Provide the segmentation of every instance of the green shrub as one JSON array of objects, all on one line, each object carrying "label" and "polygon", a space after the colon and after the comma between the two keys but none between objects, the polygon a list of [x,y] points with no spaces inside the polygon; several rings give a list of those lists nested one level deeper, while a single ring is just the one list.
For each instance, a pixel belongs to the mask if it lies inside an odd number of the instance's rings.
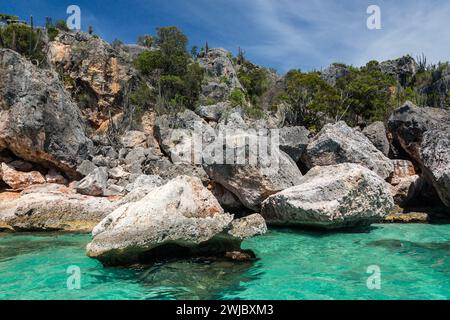
[{"label": "green shrub", "polygon": [[243,91],[240,89],[236,88],[230,93],[229,100],[232,107],[243,106],[246,104],[245,101],[245,95]]},{"label": "green shrub", "polygon": [[0,47],[8,48],[18,52],[29,59],[39,63],[43,62],[45,58],[43,51],[44,44],[41,38],[41,30],[34,30],[30,27],[26,25],[20,24],[11,24],[1,29],[0,30]]}]

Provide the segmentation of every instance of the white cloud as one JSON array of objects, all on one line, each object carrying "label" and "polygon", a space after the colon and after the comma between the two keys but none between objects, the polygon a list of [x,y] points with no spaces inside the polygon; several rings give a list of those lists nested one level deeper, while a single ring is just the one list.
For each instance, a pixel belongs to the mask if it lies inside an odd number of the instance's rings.
[{"label": "white cloud", "polygon": [[[373,59],[382,60],[396,58],[406,54],[418,55],[425,52],[430,61],[448,60],[450,49],[449,33],[450,27],[450,1],[443,1],[375,1],[334,1],[314,0],[310,1],[288,0],[249,0],[240,2],[243,10],[255,28],[254,33],[258,35],[242,45],[251,56],[270,61],[279,66],[281,72],[291,68],[320,69],[335,61],[357,65],[361,65]],[[382,12],[382,30],[368,30],[366,26],[367,15],[366,10],[371,3],[380,5]]]}]

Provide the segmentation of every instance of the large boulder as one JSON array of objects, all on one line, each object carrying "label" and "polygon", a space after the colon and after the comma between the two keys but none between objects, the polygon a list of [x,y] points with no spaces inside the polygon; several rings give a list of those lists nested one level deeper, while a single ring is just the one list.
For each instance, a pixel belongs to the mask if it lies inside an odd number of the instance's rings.
[{"label": "large boulder", "polygon": [[[210,253],[216,251],[222,252],[239,249],[244,233],[232,228],[233,216],[224,212],[215,198],[202,184],[199,178],[181,176],[154,190],[141,200],[137,202],[121,206],[102,221],[93,231],[93,240],[87,247],[87,256],[98,259],[103,263],[109,265],[128,264],[146,260],[154,254],[168,253],[172,250],[188,251],[192,254],[198,254],[204,252]],[[228,233],[230,229],[235,230],[236,237]],[[256,234],[251,232],[250,236]]]},{"label": "large boulder", "polygon": [[375,122],[368,126],[363,130],[363,134],[373,143],[375,147],[383,153],[386,157],[389,155],[390,147],[390,143],[387,136],[386,128],[383,122],[379,121]]},{"label": "large boulder", "polygon": [[390,118],[388,123],[389,129],[393,136],[394,141],[416,161],[420,162],[420,150],[425,132],[435,129],[438,130],[445,130],[450,129],[450,111],[443,109],[423,107],[425,108],[415,106],[412,102],[406,102],[403,106],[394,111]]},{"label": "large boulder", "polygon": [[393,112],[389,120],[389,127],[395,141],[421,168],[427,181],[434,186],[441,200],[446,206],[450,206],[450,181],[449,177],[450,167],[449,161],[450,147],[450,111],[444,109],[430,108],[420,108],[409,102],[408,102],[400,108]]},{"label": "large boulder", "polygon": [[[271,149],[272,153],[265,155],[258,152],[260,150],[256,144],[249,141],[251,141],[259,143],[259,137],[255,135],[243,133],[233,135],[227,135],[225,140],[217,140],[208,151],[204,150],[204,154],[208,160],[204,162],[204,167],[211,180],[218,183],[237,196],[243,205],[252,210],[259,211],[261,203],[269,196],[287,188],[294,186],[300,181],[302,174],[294,161],[285,153],[277,147]],[[224,150],[224,154],[225,158],[219,159],[209,158],[208,153],[212,150]],[[229,154],[237,156],[235,157],[229,158]]]},{"label": "large boulder", "polygon": [[0,49],[0,149],[8,149],[21,158],[51,168],[56,168],[72,177],[77,177],[76,165],[86,158],[92,148],[92,142],[85,134],[85,123],[77,106],[63,87],[56,72],[37,68],[30,62],[15,52],[7,49]]},{"label": "large boulder", "polygon": [[359,131],[351,128],[343,121],[333,124],[327,124],[310,143],[303,158],[307,167],[312,168],[316,166],[325,166],[344,163],[352,163],[359,164],[373,171],[385,180],[393,173],[393,166],[390,160],[379,151],[365,135]]},{"label": "large boulder", "polygon": [[215,136],[214,130],[200,117],[191,110],[186,110],[175,115],[167,115],[161,116],[156,119],[155,130],[155,134],[163,151],[169,156],[173,163],[178,163],[194,164],[195,160],[197,160],[197,164],[201,164],[201,159],[195,159],[192,157],[192,153],[195,148],[200,148],[199,151],[201,152],[203,142],[209,142],[213,140]]},{"label": "large boulder", "polygon": [[4,194],[0,194],[0,224],[14,231],[66,231],[89,232],[105,217],[117,207],[114,203],[105,198],[92,197],[79,195],[72,190],[64,186],[51,184],[30,187],[21,193],[9,194],[8,198]]},{"label": "large boulder", "polygon": [[394,201],[389,191],[388,184],[372,171],[360,165],[348,163],[330,166],[313,168],[301,180],[297,186],[285,190],[270,197],[263,203],[261,214],[266,220],[268,224],[279,225],[294,225],[331,229],[360,226],[367,226],[373,223],[381,221],[394,207]]}]

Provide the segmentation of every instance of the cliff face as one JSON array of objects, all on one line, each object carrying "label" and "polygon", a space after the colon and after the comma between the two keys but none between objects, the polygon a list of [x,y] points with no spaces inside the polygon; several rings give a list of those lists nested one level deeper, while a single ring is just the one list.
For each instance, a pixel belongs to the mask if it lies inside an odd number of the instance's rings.
[{"label": "cliff face", "polygon": [[129,61],[102,39],[83,33],[61,33],[55,40],[49,43],[49,59],[53,68],[61,74],[64,81],[64,85],[78,104],[83,114],[93,127],[98,127],[108,118],[110,113],[114,114],[123,111],[127,106],[130,93],[138,87],[141,80],[137,72]]},{"label": "cliff face", "polygon": [[64,88],[55,71],[39,69],[15,52],[7,49],[0,49],[0,149],[7,149],[23,159],[50,167],[55,167],[72,177],[76,177],[76,166],[92,152],[92,141],[87,137],[85,121],[77,105]]}]

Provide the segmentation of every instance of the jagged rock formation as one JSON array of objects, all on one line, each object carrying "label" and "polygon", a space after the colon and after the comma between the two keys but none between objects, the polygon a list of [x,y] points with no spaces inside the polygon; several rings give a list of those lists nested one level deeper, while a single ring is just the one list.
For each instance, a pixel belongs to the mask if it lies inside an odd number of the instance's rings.
[{"label": "jagged rock formation", "polygon": [[203,85],[202,92],[201,102],[207,103],[211,101],[217,103],[226,101],[233,90],[237,88],[243,90],[243,88],[238,78],[236,70],[231,59],[231,55],[227,50],[220,48],[209,49],[204,56],[199,59],[199,64],[206,70],[207,78],[206,85]]}]

